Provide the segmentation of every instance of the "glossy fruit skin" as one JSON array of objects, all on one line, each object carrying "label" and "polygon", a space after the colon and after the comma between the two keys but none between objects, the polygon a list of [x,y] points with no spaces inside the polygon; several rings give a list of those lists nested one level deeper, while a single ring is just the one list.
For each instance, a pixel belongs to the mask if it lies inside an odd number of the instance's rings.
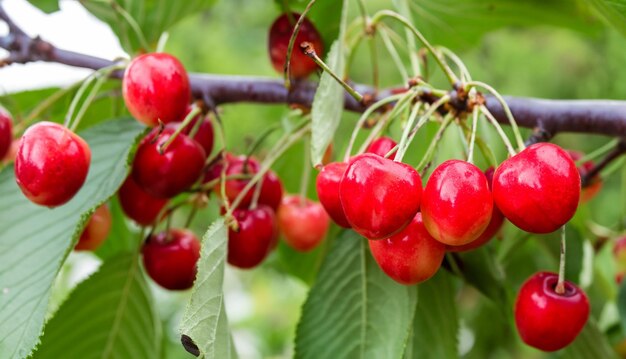
[{"label": "glossy fruit skin", "polygon": [[320,203],[305,198],[303,205],[301,196],[297,195],[285,196],[277,212],[277,218],[278,226],[287,244],[296,250],[304,252],[312,250],[324,240],[330,224],[330,218]]},{"label": "glossy fruit skin", "polygon": [[[603,182],[600,176],[596,174],[592,179],[590,184],[582,188],[581,193],[580,202],[585,203],[589,201],[597,195],[602,188]],[[594,165],[594,161],[586,161],[579,166],[578,169],[581,178],[586,175],[589,171],[593,169]],[[573,161],[577,161],[584,157],[584,153],[578,151],[572,150],[565,150],[569,154]]]},{"label": "glossy fruit skin", "polygon": [[240,229],[236,232],[229,228],[228,250],[227,257],[228,263],[242,269],[249,269],[257,266],[267,257],[278,237],[278,230],[276,218],[273,210],[269,206],[261,205],[254,209],[238,209],[234,210],[233,215],[238,223]]},{"label": "glossy fruit skin", "polygon": [[344,162],[333,162],[324,166],[318,175],[316,181],[316,188],[319,200],[325,210],[335,223],[340,226],[346,228],[350,228],[351,227],[345,215],[341,202],[339,194],[340,183],[347,168],[348,164]]},{"label": "glossy fruit skin", "polygon": [[[269,170],[263,178],[258,203],[268,205],[276,212],[281,202],[284,192],[282,183],[279,178],[274,172]],[[256,159],[250,157],[246,162],[246,156],[232,156],[227,156],[226,172],[226,176],[247,174],[252,176],[259,172],[260,166]],[[230,202],[234,201],[241,191],[245,188],[250,179],[231,179],[226,181],[225,186],[226,196]],[[254,193],[254,186],[246,194],[238,207],[242,209],[248,208],[252,201]],[[217,184],[214,189],[217,194],[221,194],[220,184]]]},{"label": "glossy fruit skin", "polygon": [[91,159],[91,152],[89,146],[83,139],[60,124],[43,121],[35,124],[28,128],[20,140],[14,168],[16,181],[22,191],[28,199],[34,203],[52,208],[64,204],[74,197],[84,183],[88,173]]},{"label": "glossy fruit skin", "polygon": [[131,114],[139,121],[149,126],[156,126],[160,121],[164,123],[179,121],[184,118],[191,95],[188,75],[183,65],[174,56],[164,53],[149,53],[137,57],[131,61],[124,74],[122,83],[123,95],[126,106]]},{"label": "glossy fruit skin", "polygon": [[[319,57],[324,58],[322,38],[313,24],[306,17],[301,24],[298,35],[296,37],[291,55],[290,73],[291,77],[298,79],[307,77],[317,69],[315,62],[302,52],[299,45],[303,42],[310,42]],[[271,26],[269,33],[268,49],[272,65],[279,74],[283,74],[289,42],[294,28],[295,22],[292,26],[286,13],[277,18]],[[292,13],[293,17],[296,22],[299,18],[300,14]]]},{"label": "glossy fruit skin", "polygon": [[558,275],[554,273],[541,272],[533,275],[522,285],[518,294],[515,306],[515,321],[520,336],[525,343],[531,346],[544,351],[555,351],[565,347],[573,341],[583,328],[589,316],[589,302],[585,293],[575,285],[565,281],[566,292],[562,295],[557,294],[554,290],[558,280]]},{"label": "glossy fruit skin", "polygon": [[[388,137],[383,136],[378,138],[371,143],[367,148],[365,152],[369,153],[373,153],[383,157],[398,144],[392,139]],[[392,159],[397,151],[398,150],[394,150],[389,156],[388,158]]]},{"label": "glossy fruit skin", "polygon": [[424,191],[421,210],[423,215],[424,224],[433,237],[444,244],[460,246],[476,240],[485,230],[489,224],[493,210],[493,198],[486,178],[482,171],[474,165],[464,161],[456,160],[447,160],[434,170],[429,179]]},{"label": "glossy fruit skin", "polygon": [[422,219],[422,214],[418,212],[410,223],[403,230],[388,238],[380,240],[370,240],[369,245],[374,258],[382,270],[390,277],[399,283],[406,285],[413,285],[427,280],[437,272],[443,260],[445,253],[445,245],[434,239],[427,231]]},{"label": "glossy fruit skin", "polygon": [[422,195],[421,179],[418,173],[411,166],[390,160],[374,154],[365,153],[354,158],[348,166],[340,184],[340,200],[347,219],[353,229],[366,238],[371,240],[387,238],[400,231],[411,221],[419,209]]},{"label": "glossy fruit skin", "polygon": [[156,220],[159,214],[168,202],[167,199],[153,197],[142,189],[133,179],[132,176],[128,176],[118,192],[118,198],[123,211],[127,217],[133,220],[138,224],[142,226],[148,226],[153,224]]},{"label": "glossy fruit skin", "polygon": [[96,209],[83,231],[74,249],[78,251],[85,250],[93,251],[100,247],[107,237],[110,231],[112,218],[111,213],[107,205],[103,204]]},{"label": "glossy fruit skin", "polygon": [[[214,132],[213,127],[211,121],[207,118],[203,118],[202,114],[199,114],[191,120],[191,122],[183,129],[182,133],[189,135],[196,125],[198,121],[201,121],[198,128],[195,133],[195,135],[191,138],[200,144],[203,148],[207,156],[211,154],[213,148],[214,142]],[[188,106],[185,116],[178,122],[169,123],[168,126],[176,129],[182,122],[186,117],[192,110],[192,106]]]},{"label": "glossy fruit skin", "polygon": [[194,233],[185,229],[170,229],[169,232],[162,232],[151,236],[144,244],[142,248],[144,266],[149,276],[158,284],[164,288],[171,290],[183,290],[191,288],[195,279],[197,270],[196,264],[200,256],[201,245],[198,239]]},{"label": "glossy fruit skin", "polygon": [[530,146],[516,155],[504,161],[494,172],[493,193],[494,199],[497,206],[508,220],[521,229],[531,233],[549,233],[555,231],[572,218],[576,211],[579,202],[581,183],[580,175],[570,156],[562,149],[556,145],[549,143],[538,143]]},{"label": "glossy fruit skin", "polygon": [[167,141],[175,130],[166,127],[159,135],[159,129],[155,128],[143,139],[138,147],[133,164],[132,175],[135,182],[149,194],[158,198],[170,198],[186,190],[198,180],[202,174],[206,156],[204,150],[200,144],[181,133],[175,139],[166,149],[163,154],[159,154],[159,146]]},{"label": "glossy fruit skin", "polygon": [[8,153],[10,149],[13,140],[12,127],[12,120],[10,114],[0,106],[0,159],[3,159]]}]

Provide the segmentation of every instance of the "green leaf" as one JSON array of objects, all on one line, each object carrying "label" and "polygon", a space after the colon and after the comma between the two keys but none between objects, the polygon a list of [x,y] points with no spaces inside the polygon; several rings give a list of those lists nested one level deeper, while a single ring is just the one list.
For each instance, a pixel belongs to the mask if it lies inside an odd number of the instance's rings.
[{"label": "green leaf", "polygon": [[0,336],[0,358],[26,357],[37,343],[43,324],[52,285],[62,263],[76,241],[92,211],[116,192],[127,174],[131,150],[144,129],[137,121],[128,118],[103,123],[80,134],[89,143],[92,154],[91,168],[86,182],[75,198],[65,205],[51,210],[34,204],[27,200],[16,185],[12,168],[5,168],[0,174],[0,249]]},{"label": "green leaf", "polygon": [[604,18],[604,19],[624,36],[626,36],[626,0],[587,0],[587,2],[593,6]]},{"label": "green leaf", "polygon": [[[312,125],[311,150],[311,159],[313,164],[317,166],[321,164],[325,151],[332,140],[339,124],[343,112],[344,100],[344,89],[328,72],[323,72],[311,107]],[[345,28],[347,21],[347,10],[346,1],[344,0],[344,8],[342,14],[342,22],[338,40],[333,43],[326,59],[326,63],[333,72],[341,78],[344,76],[346,59],[345,48],[341,40],[345,32]]]},{"label": "green leaf", "polygon": [[[109,25],[118,37],[122,46],[127,52],[134,54],[144,47],[142,43],[141,36],[145,38],[150,48],[145,50],[153,50],[161,34],[169,29],[185,17],[202,12],[214,4],[216,0],[186,0],[182,1],[160,0],[135,0],[131,1],[109,0],[80,0],[81,4],[94,15]],[[136,31],[128,20],[123,15],[124,11],[141,30],[141,35]]]},{"label": "green leaf", "polygon": [[451,275],[444,270],[440,271],[432,278],[418,286],[419,294],[419,299],[411,333],[405,354],[405,359],[416,358],[458,358],[458,344],[459,322],[455,298],[456,293]]},{"label": "green leaf", "polygon": [[393,281],[381,271],[369,252],[367,241],[352,231],[346,231],[333,242],[304,306],[301,318],[297,328],[295,358],[398,358],[402,356],[414,314],[417,301],[417,292],[415,287],[402,286]]},{"label": "green leaf", "polygon": [[467,252],[457,254],[461,261],[459,265],[461,273],[466,282],[473,286],[493,301],[497,305],[506,311],[512,302],[504,284],[504,274],[502,269],[499,264],[494,259],[496,254],[488,253],[489,248],[484,247]]},{"label": "green leaf", "polygon": [[432,44],[441,44],[452,48],[467,47],[477,43],[485,33],[501,28],[512,26],[545,25],[559,26],[574,29],[587,33],[599,32],[600,27],[597,22],[592,22],[589,10],[584,4],[570,0],[528,0],[524,1],[514,0],[466,0],[462,2],[451,0],[433,0],[429,1],[409,0],[394,0],[394,4],[400,9],[408,7],[412,11],[414,21],[417,27]]},{"label": "green leaf", "polygon": [[105,262],[97,273],[78,285],[69,298],[47,325],[39,346],[33,358],[118,358],[149,359],[158,357],[161,337],[161,329],[151,292],[141,271],[137,254],[124,254]]},{"label": "green leaf", "polygon": [[29,3],[44,12],[49,14],[55,12],[59,10],[59,0],[29,0]]},{"label": "green leaf", "polygon": [[201,254],[198,264],[198,272],[191,297],[185,309],[180,328],[185,342],[184,336],[190,338],[197,347],[204,358],[228,359],[237,357],[232,341],[224,304],[223,288],[225,261],[228,236],[228,230],[223,219],[217,219],[209,228],[203,238]]},{"label": "green leaf", "polygon": [[618,358],[617,353],[613,350],[606,337],[599,329],[594,318],[590,317],[587,323],[581,332],[572,344],[569,345],[563,352],[561,357],[569,359],[593,359],[598,358],[609,359]]}]

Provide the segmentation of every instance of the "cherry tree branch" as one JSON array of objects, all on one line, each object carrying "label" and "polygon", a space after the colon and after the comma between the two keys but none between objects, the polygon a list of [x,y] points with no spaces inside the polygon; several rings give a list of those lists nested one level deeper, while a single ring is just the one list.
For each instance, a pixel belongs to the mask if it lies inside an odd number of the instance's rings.
[{"label": "cherry tree branch", "polygon": [[[598,100],[547,100],[530,98],[505,96],[505,99],[520,127],[539,129],[549,134],[548,138],[560,132],[573,132],[626,137],[626,101]],[[191,73],[190,82],[194,97],[204,100],[210,106],[242,102],[272,104],[288,103],[310,106],[314,97],[316,84],[308,81],[295,82],[290,90],[285,89],[282,79],[272,78]],[[8,51],[10,56],[0,62],[0,66],[40,61],[57,63],[96,70],[115,64],[114,61],[58,48],[38,37],[30,37],[14,23],[4,10],[0,1],[0,19],[9,26],[9,34],[0,37],[0,47]],[[502,107],[494,97],[486,96],[486,106],[500,123],[508,125],[508,120]],[[387,91],[377,92],[371,87],[366,85],[351,84],[357,91],[376,100],[389,95]],[[346,93],[344,106],[347,111],[362,112],[367,108]],[[111,77],[122,78],[123,71],[115,71]]]}]

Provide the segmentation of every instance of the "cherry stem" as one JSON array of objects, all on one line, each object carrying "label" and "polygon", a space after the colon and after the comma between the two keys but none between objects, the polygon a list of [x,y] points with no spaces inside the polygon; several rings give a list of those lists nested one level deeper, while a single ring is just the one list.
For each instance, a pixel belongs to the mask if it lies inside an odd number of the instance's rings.
[{"label": "cherry stem", "polygon": [[264,175],[269,171],[270,167],[275,161],[278,158],[290,147],[310,130],[310,124],[307,124],[295,132],[286,135],[277,143],[281,144],[273,150],[266,158],[261,165],[259,170],[246,185],[241,191],[232,203],[225,216],[227,218],[231,217],[234,209],[238,207],[241,202],[253,186],[262,179]]},{"label": "cherry stem", "polygon": [[373,141],[383,130],[386,125],[387,125],[391,118],[390,113],[386,113],[379,119],[374,127],[370,132],[370,133],[366,139],[362,144],[359,149],[357,153],[363,153],[366,149]]},{"label": "cherry stem", "polygon": [[300,193],[300,204],[303,208],[306,203],[306,199],[308,192],[308,187],[310,179],[311,173],[310,147],[310,139],[308,136],[303,138],[304,147],[303,170],[300,186],[299,195]]},{"label": "cherry stem", "polygon": [[472,112],[472,124],[471,135],[469,143],[468,156],[468,162],[473,164],[474,162],[474,150],[476,139],[478,116],[479,108],[475,106]]},{"label": "cherry stem", "polygon": [[460,58],[454,52],[447,48],[442,46],[438,46],[435,48],[443,54],[443,55],[451,60],[459,70],[461,74],[461,81],[466,82],[471,81],[471,76],[466,66]]},{"label": "cherry stem", "polygon": [[392,31],[386,26],[382,26],[382,31],[377,32],[380,36],[388,52],[395,64],[402,78],[405,83],[409,81],[409,76],[403,63],[397,50],[393,44],[393,42],[390,37],[388,33]]},{"label": "cherry stem", "polygon": [[326,72],[334,78],[346,91],[352,97],[359,103],[363,103],[363,96],[357,91],[349,85],[334,72],[317,54],[311,43],[304,42],[300,45],[304,54],[310,58],[320,67]]},{"label": "cherry stem", "polygon": [[565,281],[565,273],[566,251],[566,227],[564,224],[561,229],[561,235],[560,258],[558,280],[557,284],[555,288],[555,292],[560,295],[563,295],[565,292],[565,287],[564,283]]},{"label": "cherry stem", "polygon": [[480,108],[481,113],[488,119],[495,128],[499,136],[500,136],[508,151],[510,156],[514,156],[516,154],[515,150],[512,145],[502,128],[488,109],[483,105],[481,105]]},{"label": "cherry stem", "polygon": [[[490,147],[486,144],[480,136],[476,135],[476,144],[481,152],[483,156],[492,166],[497,167],[498,163],[496,158],[493,152]],[[466,136],[470,136],[471,129],[467,127],[466,123],[462,121],[458,121],[463,130],[466,134]]]},{"label": "cherry stem", "polygon": [[55,92],[50,96],[43,101],[38,104],[27,116],[14,127],[14,133],[18,134],[25,130],[26,127],[33,121],[39,118],[40,115],[67,94],[75,89],[81,85],[84,81],[79,81],[65,88],[59,90]]},{"label": "cherry stem", "polygon": [[368,107],[366,111],[362,114],[357,123],[353,131],[343,160],[347,163],[349,159],[360,128],[362,128],[365,123],[369,117],[377,110],[385,105],[397,101],[399,102],[394,106],[397,107],[404,101],[408,100],[412,95],[411,93],[407,93],[403,94],[399,94],[390,96],[382,99]]},{"label": "cherry stem", "polygon": [[165,31],[159,37],[155,51],[158,53],[163,52],[164,49],[169,39],[169,32]]},{"label": "cherry stem", "polygon": [[441,54],[435,50],[435,49],[417,29],[404,17],[390,10],[382,10],[375,14],[372,19],[372,24],[374,25],[381,21],[383,18],[388,17],[394,19],[402,24],[413,33],[413,34],[428,50],[433,56],[451,84],[455,84],[459,81],[454,73],[445,62]]},{"label": "cherry stem", "polygon": [[167,140],[158,147],[158,152],[162,155],[167,149],[175,140],[189,124],[201,111],[201,110],[198,106],[194,105],[191,110],[184,119],[170,136]]},{"label": "cherry stem", "polygon": [[590,153],[575,161],[576,165],[579,166],[583,164],[588,161],[597,159],[600,156],[604,154],[615,147],[618,143],[620,139],[614,139]]},{"label": "cherry stem", "polygon": [[[285,88],[290,89],[291,85],[290,72],[291,63],[291,59],[292,53],[296,38],[299,32],[302,23],[306,17],[316,0],[311,0],[296,22],[289,41],[287,50],[286,61],[284,67],[284,72]],[[287,13],[289,17],[292,12],[288,11]]]},{"label": "cherry stem", "polygon": [[449,124],[451,123],[454,116],[450,114],[445,116],[441,125],[430,144],[424,156],[416,168],[416,170],[425,170],[426,165],[430,162],[434,154],[436,148]]},{"label": "cherry stem", "polygon": [[[442,97],[436,102],[431,105],[428,109],[422,116],[416,125],[411,131],[406,142],[406,145],[401,149],[403,157],[413,140],[419,130],[434,114],[439,108],[450,100],[450,96],[446,94]],[[444,133],[442,132],[439,137]],[[445,130],[445,128],[442,129]],[[398,154],[395,155],[398,156]]]},{"label": "cherry stem", "polygon": [[245,160],[243,164],[243,171],[247,171],[248,164],[251,157],[258,149],[271,134],[278,129],[281,128],[281,124],[277,123],[265,129],[265,130],[255,141],[250,147],[246,154]]},{"label": "cherry stem", "polygon": [[596,164],[588,171],[582,176],[581,181],[582,187],[586,187],[590,185],[595,177],[605,168],[611,163],[625,153],[626,153],[626,139],[620,139],[614,149],[606,155],[606,157]]},{"label": "cherry stem", "polygon": [[395,155],[394,161],[401,162],[403,158],[408,147],[408,138],[416,120],[421,109],[423,104],[421,102],[417,102],[413,107],[410,114],[401,137],[399,144],[397,145],[398,149]]},{"label": "cherry stem", "polygon": [[249,207],[251,209],[256,209],[258,205],[258,200],[259,200],[263,182],[263,178],[260,179],[262,180],[260,180],[256,183],[252,198],[251,203]]},{"label": "cherry stem", "polygon": [[518,126],[510,109],[508,105],[502,96],[491,86],[483,82],[477,81],[471,81],[465,84],[466,91],[473,87],[480,87],[490,92],[498,101],[501,105],[504,111],[515,136],[518,145],[518,149],[521,150],[525,149],[525,145]]}]

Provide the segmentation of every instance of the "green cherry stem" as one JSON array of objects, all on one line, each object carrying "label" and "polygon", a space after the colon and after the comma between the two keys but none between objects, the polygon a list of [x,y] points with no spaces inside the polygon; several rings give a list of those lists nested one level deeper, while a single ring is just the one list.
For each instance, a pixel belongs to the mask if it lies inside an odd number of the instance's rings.
[{"label": "green cherry stem", "polygon": [[413,106],[402,135],[399,144],[397,145],[398,149],[395,155],[394,161],[401,162],[403,158],[408,147],[408,139],[411,131],[418,116],[419,112],[422,108],[422,103],[418,102]]},{"label": "green cherry stem", "polygon": [[501,138],[505,145],[510,155],[513,156],[516,154],[515,150],[513,146],[500,125],[488,109],[483,105],[481,105],[480,108],[481,113],[488,119],[495,128],[498,134]]},{"label": "green cherry stem", "polygon": [[[290,40],[288,44],[286,60],[284,67],[284,72],[285,88],[290,89],[291,85],[290,72],[291,60],[291,56],[297,35],[298,35],[300,28],[306,16],[314,4],[316,0],[311,0],[306,7],[295,24]],[[286,14],[292,14],[289,10]]]},{"label": "green cherry stem", "polygon": [[564,224],[561,229],[560,255],[559,267],[558,280],[555,290],[556,293],[561,295],[565,293],[565,288],[564,284],[565,278],[565,273],[566,251],[566,227]]},{"label": "green cherry stem", "polygon": [[[431,105],[428,109],[422,116],[416,125],[411,131],[408,138],[407,142],[403,151],[405,153],[408,147],[412,142],[417,133],[422,126],[434,115],[435,111],[450,100],[450,96],[446,94],[442,97],[436,102]],[[450,123],[448,123],[444,128],[439,130],[445,131],[445,127]],[[438,136],[440,137],[443,133],[443,132]],[[446,121],[444,118],[444,123]]]},{"label": "green cherry stem", "polygon": [[378,32],[387,50],[398,70],[399,71],[404,83],[407,83],[409,80],[409,76],[397,50],[394,45],[388,33],[391,30],[386,26],[381,26],[380,29],[383,30]]},{"label": "green cherry stem", "polygon": [[359,148],[357,153],[363,153],[376,137],[378,137],[385,127],[389,122],[391,118],[390,113],[386,113],[379,119],[374,127],[370,132],[370,133],[366,139]]},{"label": "green cherry stem", "polygon": [[487,84],[483,82],[477,81],[471,81],[465,84],[466,91],[473,87],[480,87],[486,90],[492,94],[498,101],[501,105],[508,119],[512,129],[518,145],[518,149],[521,151],[525,148],[524,141],[522,137],[518,126],[510,109],[508,105],[504,99],[494,88]]},{"label": "green cherry stem", "polygon": [[478,119],[479,108],[475,106],[472,112],[472,125],[471,134],[469,142],[468,157],[467,161],[472,164],[474,163],[474,147],[475,147],[477,127]]},{"label": "green cherry stem", "polygon": [[[475,142],[483,156],[492,166],[497,167],[498,163],[496,158],[492,150],[480,136],[476,135]],[[471,128],[469,128],[465,122],[459,121],[458,123],[461,127],[467,136],[471,136]]]},{"label": "green cherry stem", "polygon": [[67,94],[80,86],[84,81],[79,81],[65,88],[59,90],[55,92],[43,101],[38,104],[26,117],[15,126],[14,131],[17,134],[21,133],[31,122],[39,118],[40,115]]},{"label": "green cherry stem", "polygon": [[615,139],[611,141],[610,141],[604,145],[579,159],[579,160],[575,161],[577,166],[579,166],[588,161],[596,159],[610,150],[616,147],[620,140],[619,139]]},{"label": "green cherry stem", "polygon": [[182,122],[164,143],[161,144],[158,148],[159,153],[162,155],[176,138],[186,127],[202,110],[197,106],[193,106],[192,110],[187,115]]},{"label": "green cherry stem", "polygon": [[454,118],[452,115],[448,114],[444,118],[438,130],[430,144],[424,156],[416,168],[416,170],[420,171],[424,169],[426,165],[430,162],[434,154],[438,144],[440,142],[443,135],[445,131]]},{"label": "green cherry stem", "polygon": [[460,71],[462,80],[463,82],[472,81],[471,76],[466,66],[460,58],[454,52],[447,48],[442,46],[437,46],[436,49],[442,53],[446,57],[450,59]]}]

